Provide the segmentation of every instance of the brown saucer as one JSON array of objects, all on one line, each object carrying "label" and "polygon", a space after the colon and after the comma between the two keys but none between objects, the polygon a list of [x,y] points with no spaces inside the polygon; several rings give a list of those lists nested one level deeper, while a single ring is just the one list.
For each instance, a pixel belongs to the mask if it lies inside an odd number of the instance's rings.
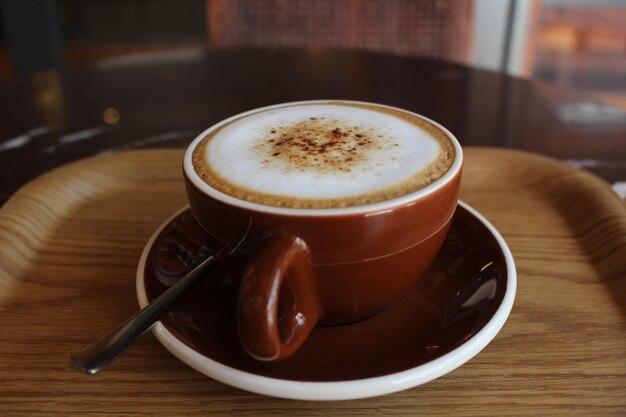
[{"label": "brown saucer", "polygon": [[[487,325],[500,307],[507,292],[507,275],[511,275],[512,258],[507,265],[508,249],[495,230],[461,204],[455,214],[450,231],[440,252],[426,274],[412,290],[383,312],[369,319],[349,325],[316,328],[295,356],[279,362],[260,362],[247,355],[240,345],[235,326],[235,306],[237,291],[237,259],[215,272],[176,305],[161,323],[177,339],[204,357],[231,368],[258,375],[285,380],[310,381],[348,381],[388,375],[419,367],[456,350]],[[144,276],[145,292],[148,300],[155,298],[176,281],[179,275],[221,245],[200,228],[187,208],[166,224],[147,249]],[[492,338],[503,324],[512,304],[512,293],[510,302]]]}]

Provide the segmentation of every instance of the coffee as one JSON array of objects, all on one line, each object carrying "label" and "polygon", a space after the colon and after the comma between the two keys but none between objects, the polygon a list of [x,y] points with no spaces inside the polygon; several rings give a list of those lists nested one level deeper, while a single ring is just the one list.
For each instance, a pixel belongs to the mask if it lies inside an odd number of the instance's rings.
[{"label": "coffee", "polygon": [[234,119],[209,132],[194,149],[192,160],[194,170],[203,181],[221,192],[243,200],[270,206],[301,208],[328,208],[357,206],[395,198],[414,192],[437,180],[449,170],[455,158],[454,146],[444,131],[433,123],[406,111],[373,104],[329,101],[325,102],[296,103],[252,112]]},{"label": "coffee", "polygon": [[229,118],[200,134],[188,147],[183,160],[183,169],[190,208],[200,227],[219,242],[242,242],[233,261],[238,276],[242,267],[237,306],[237,330],[243,347],[254,359],[269,361],[288,358],[297,351],[317,324],[336,325],[351,323],[371,317],[384,310],[415,284],[437,254],[444,240],[457,205],[463,159],[461,147],[450,133],[436,123],[407,111],[369,103],[325,100],[312,102],[288,103],[254,110]]}]

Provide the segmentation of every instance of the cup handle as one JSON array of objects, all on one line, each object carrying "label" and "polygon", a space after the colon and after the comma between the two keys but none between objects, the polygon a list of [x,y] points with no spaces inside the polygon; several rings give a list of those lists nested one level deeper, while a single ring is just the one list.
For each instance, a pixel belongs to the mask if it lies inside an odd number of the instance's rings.
[{"label": "cup handle", "polygon": [[[272,236],[262,243],[260,249],[246,268],[240,288],[238,304],[238,331],[244,349],[254,358],[264,361],[284,359],[292,355],[302,345],[313,329],[320,316],[320,305],[309,260],[309,253],[305,243],[299,238],[291,236]],[[284,299],[280,301],[282,308],[281,317],[288,316],[279,321],[279,298],[284,285],[291,285],[287,291],[282,291]]]}]

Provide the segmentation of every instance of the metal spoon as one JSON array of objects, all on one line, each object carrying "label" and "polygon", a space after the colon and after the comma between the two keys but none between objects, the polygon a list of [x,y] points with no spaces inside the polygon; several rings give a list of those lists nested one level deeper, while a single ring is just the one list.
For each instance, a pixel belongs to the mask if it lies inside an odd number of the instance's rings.
[{"label": "metal spoon", "polygon": [[142,337],[170,308],[179,298],[201,281],[205,274],[214,269],[217,263],[234,252],[244,240],[250,227],[249,222],[242,232],[233,237],[225,246],[216,253],[208,257],[189,272],[175,284],[133,316],[113,330],[75,354],[70,359],[70,364],[77,369],[91,375],[97,374],[129,347]]}]

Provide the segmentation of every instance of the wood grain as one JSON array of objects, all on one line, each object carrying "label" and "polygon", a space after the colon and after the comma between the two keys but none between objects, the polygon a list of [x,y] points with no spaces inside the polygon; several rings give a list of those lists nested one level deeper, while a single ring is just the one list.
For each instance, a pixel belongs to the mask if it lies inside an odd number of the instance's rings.
[{"label": "wood grain", "polygon": [[531,415],[626,416],[626,207],[604,182],[589,174],[532,153],[467,147],[462,198],[489,218],[507,240],[516,259],[519,276],[518,297],[507,325],[487,348],[463,367],[426,385],[384,397],[344,402],[302,402],[263,397],[226,386],[195,372],[174,358],[150,334],[98,377],[79,374],[68,365],[69,355],[134,313],[137,307],[134,289],[135,267],[144,244],[158,225],[186,202],[181,175],[181,150],[137,151],[98,157],[63,166],[36,179],[17,192],[0,212],[0,415],[353,415],[527,416]]}]

